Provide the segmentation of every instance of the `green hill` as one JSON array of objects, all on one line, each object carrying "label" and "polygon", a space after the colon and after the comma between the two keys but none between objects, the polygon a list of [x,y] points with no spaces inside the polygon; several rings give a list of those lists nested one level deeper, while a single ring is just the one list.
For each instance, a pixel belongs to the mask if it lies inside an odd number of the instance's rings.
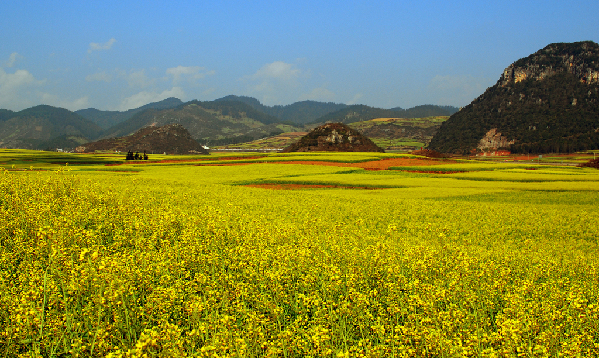
[{"label": "green hill", "polygon": [[383,118],[366,121],[356,122],[351,123],[350,127],[357,129],[363,134],[374,141],[377,145],[387,150],[409,151],[419,149],[427,145],[433,136],[438,130],[442,122],[448,119],[448,116],[432,116],[423,118]]},{"label": "green hill", "polygon": [[458,111],[458,108],[451,106],[422,105],[407,109],[399,107],[393,108],[389,110],[361,105],[349,105],[330,102],[306,101],[297,102],[284,106],[278,105],[272,106],[266,106],[260,103],[257,99],[251,97],[230,95],[214,101],[236,101],[243,102],[251,106],[257,110],[275,117],[282,121],[300,125],[329,122],[337,122],[349,113],[357,112],[357,118],[365,118],[363,120],[369,120],[375,118],[388,117],[411,118],[421,118],[437,116],[449,116]]},{"label": "green hill", "polygon": [[162,101],[150,103],[141,107],[124,111],[104,111],[93,108],[83,109],[74,112],[95,123],[103,129],[107,129],[111,127],[127,120],[137,113],[147,109],[165,109],[177,107],[183,103],[180,99],[170,97]]},{"label": "green hill", "polygon": [[401,118],[420,118],[442,116],[449,116],[457,112],[459,109],[455,107],[451,106],[425,105],[420,105],[407,109],[403,109],[400,107],[391,108],[391,110],[402,113]]},{"label": "green hill", "polygon": [[535,153],[556,152],[569,152],[599,148],[599,45],[590,41],[571,43],[557,43],[551,44],[531,55],[515,62],[506,68],[498,81],[470,104],[444,122],[430,142],[429,148],[442,152],[467,153],[476,150],[491,150],[503,148],[516,152],[531,152]]},{"label": "green hill", "polygon": [[162,110],[148,109],[138,113],[128,120],[110,128],[105,133],[103,138],[120,137],[129,135],[146,126],[162,126],[170,124],[180,124],[187,129],[193,138],[204,144],[214,145],[214,143],[223,144],[243,142],[280,133],[289,128],[283,124],[276,118],[268,115],[255,109],[246,103],[234,101],[215,101],[209,102],[191,101],[174,108]]},{"label": "green hill", "polygon": [[323,123],[327,122],[334,123],[338,122],[347,124],[351,123],[371,120],[377,118],[402,118],[401,112],[393,110],[371,107],[364,105],[352,105],[343,109],[330,113],[319,118],[314,122],[319,123]]},{"label": "green hill", "polygon": [[4,121],[13,117],[15,112],[5,109],[0,109],[0,122]]},{"label": "green hill", "polygon": [[17,112],[8,111],[4,110],[0,112],[0,147],[13,148],[36,149],[47,149],[47,142],[62,136],[69,136],[83,138],[82,140],[88,141],[96,138],[101,134],[102,129],[94,123],[68,110],[45,105],[40,105]]},{"label": "green hill", "polygon": [[245,103],[257,110],[277,118],[281,121],[292,123],[296,125],[301,125],[313,122],[317,119],[329,113],[334,112],[347,107],[347,105],[329,102],[307,101],[296,102],[292,104],[286,105],[265,106],[256,99],[251,97],[230,95],[216,100],[214,102],[225,101],[237,101]]}]

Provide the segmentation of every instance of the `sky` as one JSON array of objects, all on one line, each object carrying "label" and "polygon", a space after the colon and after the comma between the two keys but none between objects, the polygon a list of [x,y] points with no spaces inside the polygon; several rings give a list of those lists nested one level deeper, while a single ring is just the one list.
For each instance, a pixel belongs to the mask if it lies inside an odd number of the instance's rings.
[{"label": "sky", "polygon": [[171,97],[183,100],[209,101],[229,95],[252,96],[266,105],[285,105],[304,100],[366,105],[383,108],[406,107],[427,104],[465,106],[497,82],[504,68],[554,42],[599,41],[599,1],[527,1],[389,1],[385,0],[347,1],[268,1],[264,0],[146,1],[61,1],[2,0],[0,7],[0,108],[16,111],[42,104],[75,110],[89,108],[122,111]]}]

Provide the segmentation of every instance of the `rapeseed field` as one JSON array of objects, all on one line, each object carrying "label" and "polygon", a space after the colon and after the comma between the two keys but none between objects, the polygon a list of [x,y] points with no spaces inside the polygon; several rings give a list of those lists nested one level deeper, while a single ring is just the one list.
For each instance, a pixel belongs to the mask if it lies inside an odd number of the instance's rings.
[{"label": "rapeseed field", "polygon": [[[585,168],[462,162],[441,164],[450,174],[391,170],[371,171],[360,168],[296,164],[287,161],[344,161],[341,154],[273,155],[235,159],[238,165],[197,165],[222,163],[212,155],[202,162],[123,163],[115,159],[82,160],[80,165],[38,164],[31,152],[25,160],[0,163],[0,281],[0,357],[587,357],[599,355],[599,171]],[[350,154],[348,162],[384,159],[390,155]],[[293,184],[297,190],[269,190],[271,184]]]}]

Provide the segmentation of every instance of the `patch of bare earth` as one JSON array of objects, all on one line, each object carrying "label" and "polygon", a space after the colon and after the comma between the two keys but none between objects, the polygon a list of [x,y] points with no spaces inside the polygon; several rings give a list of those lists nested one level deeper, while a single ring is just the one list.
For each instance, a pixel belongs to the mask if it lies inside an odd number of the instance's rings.
[{"label": "patch of bare earth", "polygon": [[[192,162],[211,161],[215,161],[242,160],[255,159],[262,158],[259,156],[253,156],[251,157],[232,157],[210,158],[206,158],[184,159],[176,159],[154,160],[146,160],[148,161],[136,160],[129,161],[122,163],[116,163],[106,164],[106,166],[115,166],[125,164],[149,164],[164,163],[183,163]],[[234,163],[222,164],[217,163],[213,164],[206,164],[209,165],[230,165],[253,164],[251,163]]]},{"label": "patch of bare earth", "polygon": [[[264,163],[273,164],[288,164],[313,165],[328,166],[347,167],[362,168],[366,170],[376,171],[381,170],[386,170],[392,167],[430,166],[450,163],[454,163],[456,161],[448,160],[433,160],[414,158],[389,158],[380,160],[356,163],[333,162],[321,161],[277,161],[253,163],[221,163],[197,164],[201,166],[228,166],[237,165],[260,164]],[[418,171],[416,172],[429,173],[450,173],[443,171]]]},{"label": "patch of bare earth", "polygon": [[269,183],[264,184],[249,184],[244,186],[250,187],[267,189],[282,190],[287,190],[310,189],[329,188],[352,189],[363,189],[370,190],[385,189],[383,188],[366,187],[358,186],[344,186],[336,185],[298,184],[291,184]]},{"label": "patch of bare earth", "polygon": [[386,170],[392,167],[396,167],[426,166],[446,164],[454,161],[447,161],[431,160],[415,158],[389,158],[380,160],[356,163],[329,162],[317,161],[290,161],[276,162],[283,164],[293,164],[316,165],[361,168],[374,171],[381,170]]}]

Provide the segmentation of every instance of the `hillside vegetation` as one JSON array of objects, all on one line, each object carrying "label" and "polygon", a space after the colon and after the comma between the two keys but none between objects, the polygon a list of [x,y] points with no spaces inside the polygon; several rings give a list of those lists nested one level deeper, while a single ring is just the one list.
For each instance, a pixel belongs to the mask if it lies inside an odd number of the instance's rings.
[{"label": "hillside vegetation", "polygon": [[44,149],[48,148],[54,140],[62,138],[66,139],[71,138],[74,142],[87,141],[97,138],[101,134],[102,129],[94,123],[68,110],[45,105],[41,105],[17,112],[9,111],[4,111],[0,112],[0,147],[11,148]]},{"label": "hillside vegetation", "polygon": [[232,101],[212,102],[191,101],[172,109],[161,110],[149,109],[141,112],[124,122],[111,128],[104,133],[104,138],[119,137],[131,134],[141,128],[152,125],[161,126],[169,124],[179,124],[186,128],[194,139],[202,143],[211,145],[220,141],[233,142],[240,139],[247,141],[283,132],[277,127],[279,123],[278,119],[258,111],[245,103]]},{"label": "hillside vegetation", "polygon": [[257,110],[275,117],[284,122],[288,122],[297,125],[301,125],[313,122],[319,118],[327,114],[341,109],[348,106],[344,104],[338,104],[330,102],[303,101],[283,106],[282,105],[268,106],[261,104],[257,99],[250,97],[230,95],[216,100],[217,101],[240,101],[248,104]]},{"label": "hillside vegetation", "polygon": [[105,111],[92,108],[85,109],[74,111],[83,117],[88,119],[96,124],[105,130],[111,127],[127,120],[137,113],[147,109],[165,109],[177,107],[183,103],[180,99],[170,97],[162,101],[147,104],[147,105],[125,111]]}]

